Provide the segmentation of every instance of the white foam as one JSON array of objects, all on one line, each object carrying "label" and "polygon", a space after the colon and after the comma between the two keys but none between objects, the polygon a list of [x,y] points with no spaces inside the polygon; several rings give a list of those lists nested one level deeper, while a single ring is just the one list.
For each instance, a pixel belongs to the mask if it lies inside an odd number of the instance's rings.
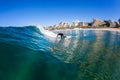
[{"label": "white foam", "polygon": [[57,34],[53,33],[52,31],[46,30],[42,27],[41,26],[37,26],[42,34],[45,36],[50,36],[48,37],[56,38]]},{"label": "white foam", "polygon": [[[46,30],[42,27],[41,26],[37,26],[42,34],[47,38],[52,41],[54,42],[55,40],[60,40],[62,38],[59,38],[60,36],[56,39],[57,35],[57,34],[51,31],[47,30]],[[72,36],[68,36],[64,39],[70,39],[71,37]]]}]

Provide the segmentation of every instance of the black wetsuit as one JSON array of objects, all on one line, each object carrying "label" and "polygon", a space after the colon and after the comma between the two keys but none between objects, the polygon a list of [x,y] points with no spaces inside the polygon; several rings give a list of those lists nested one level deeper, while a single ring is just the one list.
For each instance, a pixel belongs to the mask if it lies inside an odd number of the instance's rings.
[{"label": "black wetsuit", "polygon": [[58,33],[57,36],[57,38],[60,34],[61,38],[64,38],[64,34],[62,33]]}]

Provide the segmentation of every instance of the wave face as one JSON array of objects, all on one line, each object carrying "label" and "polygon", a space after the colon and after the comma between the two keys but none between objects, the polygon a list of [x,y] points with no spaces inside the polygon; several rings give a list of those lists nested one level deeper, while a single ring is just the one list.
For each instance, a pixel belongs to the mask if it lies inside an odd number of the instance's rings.
[{"label": "wave face", "polygon": [[2,42],[14,44],[13,43],[16,45],[19,45],[30,48],[35,50],[44,49],[42,50],[49,48],[47,47],[51,47],[50,46],[49,40],[48,42],[46,38],[45,40],[45,38],[41,33],[37,27],[33,26],[29,26],[25,27],[1,27],[0,30],[0,35],[1,33],[0,37],[0,41]]},{"label": "wave face", "polygon": [[[76,70],[76,66],[71,64],[67,64],[62,61],[61,61],[55,57],[54,56],[50,48],[54,45],[53,42],[49,41],[49,39],[43,36],[38,27],[32,26],[28,26],[26,27],[0,27],[0,80],[42,80],[64,80],[62,79],[68,80],[72,80],[77,78]],[[67,71],[64,71],[65,70]]]},{"label": "wave face", "polygon": [[[95,80],[93,79],[100,80],[119,80],[120,71],[120,53],[120,32],[113,31],[97,30],[70,30],[62,31],[62,30],[50,32],[48,31],[43,31],[43,29],[39,27],[33,26],[28,26],[24,27],[0,27],[0,80],[52,80]],[[50,38],[56,35],[54,34],[59,32],[61,32],[68,36],[73,36],[69,39],[65,40],[66,39],[59,40],[52,38],[53,39]]]}]

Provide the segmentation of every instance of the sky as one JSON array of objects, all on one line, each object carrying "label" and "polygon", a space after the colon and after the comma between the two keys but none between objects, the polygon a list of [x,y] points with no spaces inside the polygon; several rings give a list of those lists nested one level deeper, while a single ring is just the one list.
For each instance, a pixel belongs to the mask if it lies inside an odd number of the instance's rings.
[{"label": "sky", "polygon": [[63,22],[67,22],[71,23],[75,20],[83,21],[88,22],[92,22],[93,18],[96,18],[104,20],[112,19],[116,21],[120,18],[120,0],[0,0],[0,26],[21,26],[34,25],[38,24],[42,26],[48,26],[52,25],[57,24],[62,21]]}]

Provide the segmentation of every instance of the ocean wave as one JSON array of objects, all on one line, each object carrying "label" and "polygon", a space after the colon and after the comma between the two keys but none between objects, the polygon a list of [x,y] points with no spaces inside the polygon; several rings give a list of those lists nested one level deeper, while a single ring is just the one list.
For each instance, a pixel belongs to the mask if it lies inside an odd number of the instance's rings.
[{"label": "ocean wave", "polygon": [[72,64],[67,64],[63,61],[54,56],[54,55],[50,49],[51,48],[53,47],[53,43],[50,41],[45,37],[41,33],[37,27],[33,26],[28,26],[26,27],[0,27],[0,80],[17,80],[15,79],[24,80],[35,80],[37,79],[42,80],[40,79],[49,80],[59,80],[63,79],[68,80],[77,80],[77,69],[76,65]]},{"label": "ocean wave", "polygon": [[26,47],[28,47],[35,50],[40,50],[40,49],[44,50],[45,49],[46,51],[47,47],[50,47],[51,43],[42,35],[39,29],[40,28],[38,28],[35,26],[26,26],[24,27],[0,27],[0,42],[2,42],[16,45],[20,45]]}]

